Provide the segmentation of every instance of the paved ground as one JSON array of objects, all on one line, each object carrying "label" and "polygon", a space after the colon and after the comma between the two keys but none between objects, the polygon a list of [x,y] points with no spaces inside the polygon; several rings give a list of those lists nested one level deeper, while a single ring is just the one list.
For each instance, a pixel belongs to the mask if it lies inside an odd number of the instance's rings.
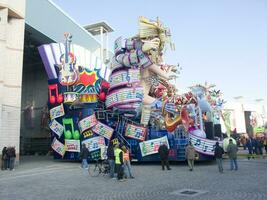
[{"label": "paved ground", "polygon": [[[56,162],[48,157],[35,157],[34,159],[24,158],[18,168],[14,171],[0,171],[0,200],[44,200],[48,199],[59,200],[63,200],[112,199],[120,200],[153,199],[161,200],[162,199],[179,199],[215,200],[219,199],[228,200],[238,199],[246,200],[267,199],[267,159],[257,159],[248,161],[244,159],[239,161],[240,171],[229,171],[229,163],[226,159],[224,162],[225,174],[219,174],[215,163],[205,163],[197,164],[194,171],[190,172],[185,164],[172,165],[172,171],[162,171],[158,164],[133,165],[133,170],[136,178],[122,182],[101,176],[97,177],[90,177],[87,172],[79,169],[79,163],[63,162]],[[190,190],[198,190],[203,194],[188,196],[181,196],[177,194],[181,189]]]}]

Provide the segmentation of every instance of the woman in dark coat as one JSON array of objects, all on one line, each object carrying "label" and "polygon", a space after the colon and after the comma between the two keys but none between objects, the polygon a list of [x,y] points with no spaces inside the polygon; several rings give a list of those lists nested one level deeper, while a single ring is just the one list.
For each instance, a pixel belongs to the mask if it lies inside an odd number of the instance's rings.
[{"label": "woman in dark coat", "polygon": [[4,147],[2,151],[2,157],[1,170],[6,170],[8,167],[8,158],[7,151],[7,147]]}]

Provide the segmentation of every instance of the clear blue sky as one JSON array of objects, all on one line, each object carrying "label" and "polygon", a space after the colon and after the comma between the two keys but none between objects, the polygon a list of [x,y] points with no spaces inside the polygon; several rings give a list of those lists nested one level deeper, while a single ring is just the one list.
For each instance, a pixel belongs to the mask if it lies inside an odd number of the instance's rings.
[{"label": "clear blue sky", "polygon": [[137,33],[138,29],[138,16],[143,16],[154,19],[158,16],[171,29],[173,42],[176,44],[176,52],[168,52],[165,59],[166,63],[173,64],[180,63],[183,69],[180,79],[177,82],[179,88],[185,88],[194,84],[207,82],[216,84],[218,88],[224,93],[224,98],[229,101],[233,100],[233,96],[244,96],[245,100],[249,102],[257,98],[264,98],[267,103],[267,0],[261,0],[182,0],[104,0],[52,0],[78,23],[82,25],[89,24],[105,20],[116,30],[111,35],[111,44],[118,36],[129,37]]}]

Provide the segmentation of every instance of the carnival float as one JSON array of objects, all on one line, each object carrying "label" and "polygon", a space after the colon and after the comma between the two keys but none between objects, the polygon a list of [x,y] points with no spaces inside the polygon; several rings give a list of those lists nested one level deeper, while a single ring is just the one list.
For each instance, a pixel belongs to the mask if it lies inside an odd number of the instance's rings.
[{"label": "carnival float", "polygon": [[[180,94],[172,80],[176,78],[179,70],[178,66],[166,64],[163,59],[166,46],[175,47],[171,42],[170,30],[164,26],[159,19],[153,21],[140,16],[139,21],[139,33],[133,37],[125,39],[119,38],[115,41],[114,50],[114,56],[110,65],[106,66],[97,61],[91,66],[79,60],[81,51],[73,51],[72,37],[69,33],[64,34],[66,43],[55,43],[42,45],[38,49],[48,76],[48,105],[50,117],[49,126],[51,130],[51,145],[56,159],[78,160],[81,145],[86,144],[91,154],[91,159],[96,159],[103,156],[108,145],[111,144],[122,143],[130,148],[132,157],[137,161],[159,161],[158,148],[164,142],[170,150],[169,155],[169,160],[180,161],[185,160],[185,147],[190,139],[199,155],[199,160],[208,160],[213,159],[215,144],[218,140],[223,146],[223,140],[220,125],[220,118],[224,119],[221,109],[224,103],[219,90],[215,90],[215,85],[201,84],[190,87],[188,93]],[[227,129],[227,120],[224,121]]]}]

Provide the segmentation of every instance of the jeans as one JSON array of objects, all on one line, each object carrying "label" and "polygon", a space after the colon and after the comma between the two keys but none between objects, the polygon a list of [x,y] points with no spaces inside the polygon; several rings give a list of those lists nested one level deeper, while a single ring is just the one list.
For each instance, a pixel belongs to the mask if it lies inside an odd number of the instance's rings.
[{"label": "jeans", "polygon": [[222,159],[223,158],[216,158],[216,161],[218,166],[219,172],[223,172]]},{"label": "jeans", "polygon": [[[125,160],[124,163],[124,175],[128,178],[129,177],[133,177],[132,174],[131,169],[131,165],[129,160]],[[125,172],[128,171],[128,173]]]},{"label": "jeans", "polygon": [[88,164],[87,159],[82,159],[81,167],[84,168],[88,168]]},{"label": "jeans", "polygon": [[113,178],[114,177],[115,167],[115,161],[113,160],[108,160],[110,168],[110,177]]},{"label": "jeans", "polygon": [[234,170],[238,170],[237,159],[235,158],[230,158],[230,169],[232,170],[236,169]]},{"label": "jeans", "polygon": [[12,170],[14,169],[15,159],[15,157],[11,157],[9,161],[9,169]]}]

